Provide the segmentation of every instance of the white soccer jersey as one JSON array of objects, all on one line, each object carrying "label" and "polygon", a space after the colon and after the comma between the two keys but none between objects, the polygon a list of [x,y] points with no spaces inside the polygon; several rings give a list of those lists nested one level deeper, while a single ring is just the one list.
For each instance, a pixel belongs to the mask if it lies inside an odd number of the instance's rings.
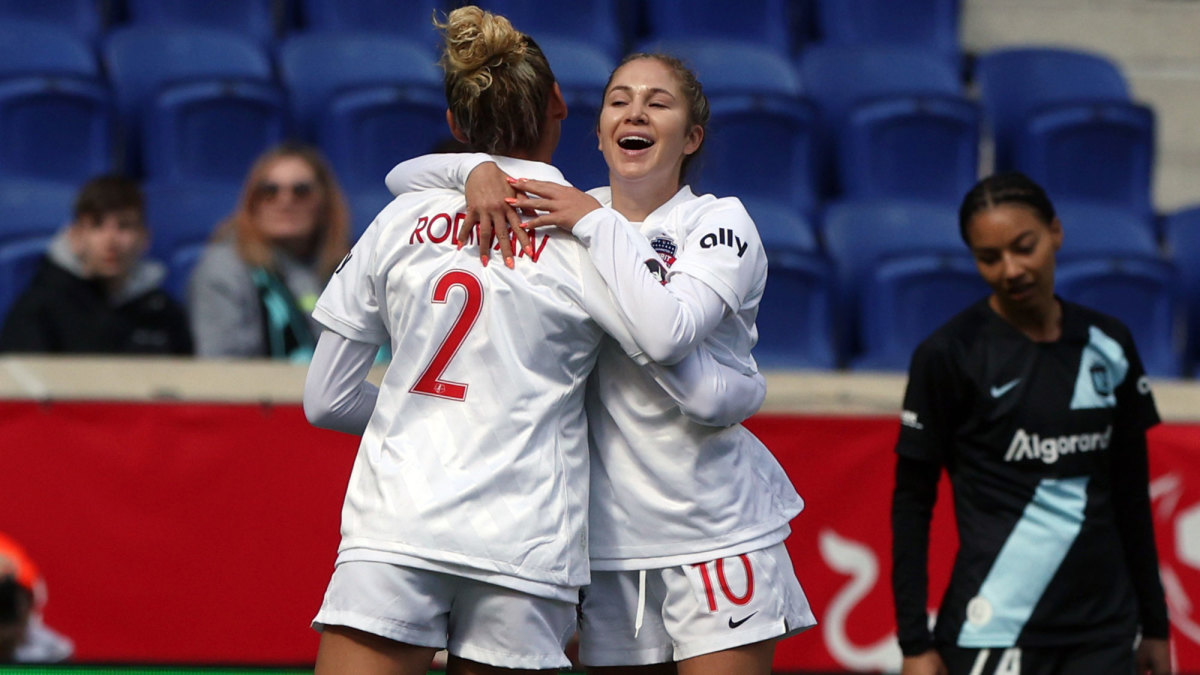
[{"label": "white soccer jersey", "polygon": [[[592,568],[599,570],[649,569],[713,559],[764,548],[787,538],[789,521],[803,509],[803,501],[770,451],[741,424],[723,428],[699,424],[686,417],[649,372],[612,345],[605,345],[588,389],[588,410],[592,450],[590,519]],[[718,293],[731,310],[699,346],[730,367],[755,369],[750,350],[757,338],[754,323],[766,279],[766,256],[752,220],[738,199],[695,195],[687,187],[636,226],[669,267],[669,279],[688,274]],[[592,211],[574,229],[590,240],[605,232],[603,246],[614,250],[594,252],[594,262],[621,254],[620,219],[613,211]],[[612,202],[607,187],[589,192],[604,204]],[[626,297],[618,294],[622,310],[637,312]],[[615,271],[600,267],[603,276]]]},{"label": "white soccer jersey", "polygon": [[[536,265],[524,260],[512,270],[497,262],[484,268],[472,246],[458,251],[452,235],[466,205],[461,193],[443,190],[403,195],[383,210],[350,253],[317,303],[313,316],[327,328],[355,341],[379,344],[390,339],[393,358],[383,378],[378,399],[356,457],[343,508],[339,559],[394,559],[442,571],[449,569],[526,591],[538,583],[572,588],[588,582],[586,516],[588,497],[584,385],[605,330],[615,335],[634,358],[639,354],[585,250],[573,236],[556,231],[537,232],[534,244]],[[508,171],[562,181],[558,171],[539,163],[501,160]]]}]

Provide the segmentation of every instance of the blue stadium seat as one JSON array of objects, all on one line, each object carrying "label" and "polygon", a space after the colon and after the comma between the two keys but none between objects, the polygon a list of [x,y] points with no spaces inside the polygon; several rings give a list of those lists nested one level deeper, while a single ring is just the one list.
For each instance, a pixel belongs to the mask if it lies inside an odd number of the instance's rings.
[{"label": "blue stadium seat", "polygon": [[828,205],[819,224],[819,232],[826,253],[835,267],[836,321],[846,354],[852,358],[862,350],[855,327],[859,325],[858,312],[862,302],[862,295],[872,270],[885,259],[896,255],[921,253],[964,257],[968,254],[959,236],[956,203],[888,200],[863,202],[836,202]]},{"label": "blue stadium seat", "polygon": [[0,180],[0,213],[4,214],[0,222],[0,243],[25,239],[49,237],[71,220],[74,201],[78,187],[76,183],[21,179]]},{"label": "blue stadium seat", "polygon": [[1079,199],[1090,199],[1137,210],[1145,214],[1152,214],[1151,184],[1155,150],[1155,115],[1148,106],[1125,102],[1081,102],[1036,108],[1014,140],[1014,165],[1055,195]]},{"label": "blue stadium seat", "polygon": [[816,27],[823,43],[855,46],[886,45],[917,47],[943,54],[950,63],[957,65],[961,60],[959,41],[960,0],[906,0],[900,3],[893,0],[816,0]]},{"label": "blue stadium seat", "polygon": [[1153,220],[1144,213],[1103,203],[1055,198],[1055,209],[1064,231],[1064,239],[1059,258],[1092,257],[1106,255],[1135,255],[1153,257],[1160,254]]},{"label": "blue stadium seat", "polygon": [[[806,96],[819,108],[818,172],[827,178],[819,189],[826,198],[878,195],[890,198],[957,199],[974,181],[980,132],[976,104],[968,99],[958,70],[934,52],[914,48],[877,46],[812,45],[799,55],[797,66]],[[915,190],[896,195],[889,191],[894,186]]]},{"label": "blue stadium seat", "polygon": [[740,199],[753,220],[765,248],[769,250],[781,248],[809,252],[819,251],[820,247],[815,227],[805,213],[793,207],[785,200],[775,200],[751,197]]},{"label": "blue stadium seat", "polygon": [[[590,0],[556,3],[539,0],[482,0],[476,4],[486,10],[502,15],[509,19],[516,29],[533,37],[538,44],[544,48],[543,40],[547,38],[566,39],[588,44],[604,53],[610,58],[617,58],[623,55],[626,47],[626,39],[620,19],[618,4],[621,0]],[[550,60],[552,68],[556,66],[556,62]]]},{"label": "blue stadium seat", "polygon": [[145,220],[151,235],[150,256],[167,263],[179,250],[207,243],[212,237],[218,226],[236,210],[241,188],[238,182],[180,181],[163,181],[151,180],[143,183],[142,187],[145,199]]},{"label": "blue stadium seat", "polygon": [[0,78],[34,75],[45,76],[67,76],[92,80],[100,78],[99,61],[95,52],[87,41],[66,27],[56,24],[9,18],[0,16]]},{"label": "blue stadium seat", "polygon": [[889,98],[863,102],[855,106],[845,119],[837,146],[835,161],[843,197],[853,199],[917,198],[951,200],[961,197],[973,186],[978,177],[981,114],[977,104],[957,96],[920,95]]},{"label": "blue stadium seat", "polygon": [[752,353],[761,368],[789,368],[832,369],[838,365],[839,358],[833,308],[835,300],[829,261],[818,252],[783,248],[767,249],[769,273],[756,321],[759,339]]},{"label": "blue stadium seat", "polygon": [[1174,265],[1163,259],[1128,255],[1076,259],[1059,262],[1056,272],[1056,291],[1062,298],[1102,311],[1119,319],[1130,329],[1147,373],[1153,376],[1178,377],[1183,374],[1183,359],[1185,319],[1179,281]]},{"label": "blue stadium seat", "polygon": [[423,48],[432,49],[439,43],[432,21],[436,9],[440,20],[446,3],[434,0],[299,0],[299,4],[303,15],[302,22],[306,30],[326,32],[378,32],[391,34],[419,43]]},{"label": "blue stadium seat", "polygon": [[584,190],[608,184],[608,170],[598,147],[596,128],[605,86],[616,63],[615,59],[604,51],[579,40],[540,36],[536,39],[547,57],[568,106],[568,117],[563,121],[560,141],[554,155],[554,163],[572,184]]},{"label": "blue stadium seat", "polygon": [[804,215],[785,201],[748,198],[741,200],[754,221],[767,254],[769,270],[767,284],[756,322],[760,338],[753,352],[760,365],[766,368],[835,368],[839,357],[833,321],[833,277],[830,263],[820,251],[814,227]]},{"label": "blue stadium seat", "polygon": [[697,162],[699,171],[695,184],[697,192],[781,200],[785,201],[804,213],[813,213],[818,202],[815,156],[816,114],[811,106],[800,100],[790,102],[769,98],[747,98],[714,98],[710,104],[711,116],[708,131]]},{"label": "blue stadium seat", "polygon": [[85,39],[63,26],[27,20],[0,18],[0,139],[0,176],[73,181],[79,181],[111,168],[115,159],[115,116],[111,94],[101,76],[99,61],[93,49]]},{"label": "blue stadium seat", "polygon": [[7,316],[12,304],[27,288],[50,243],[50,237],[38,237],[0,243],[0,329]]},{"label": "blue stadium seat", "polygon": [[31,178],[81,182],[93,176],[113,170],[115,162],[115,113],[110,91],[98,81],[52,76],[28,76],[0,80],[0,178]]},{"label": "blue stadium seat", "polygon": [[351,90],[333,97],[320,119],[317,130],[317,142],[328,158],[344,188],[351,189],[382,186],[384,176],[399,162],[431,151],[437,139],[449,136],[445,115],[446,105],[444,94],[431,88],[416,88],[400,86],[378,86]]},{"label": "blue stadium seat", "polygon": [[193,0],[123,0],[129,23],[136,24],[216,28],[235,31],[251,38],[266,46],[277,36],[276,0],[207,0],[200,2]]},{"label": "blue stadium seat", "polygon": [[1175,264],[1178,271],[1188,319],[1187,342],[1187,359],[1193,376],[1200,375],[1200,205],[1177,210],[1166,215],[1163,220],[1163,235],[1168,254]]},{"label": "blue stadium seat", "polygon": [[851,367],[856,370],[906,370],[916,346],[937,328],[959,312],[990,294],[990,289],[980,276],[972,259],[963,252],[954,253],[902,255],[884,259],[869,272],[860,302],[859,341],[863,346],[862,353],[852,361]]},{"label": "blue stadium seat", "polygon": [[96,39],[105,28],[109,17],[101,9],[107,4],[93,0],[0,0],[0,20],[19,19],[35,21],[64,27],[90,42]]},{"label": "blue stadium seat", "polygon": [[739,2],[728,2],[685,0],[654,0],[646,4],[649,36],[652,40],[675,39],[733,40],[759,44],[786,56],[794,52],[800,46],[793,37],[805,33],[796,26],[797,14],[791,11],[794,4],[785,0],[743,0]]},{"label": "blue stadium seat", "polygon": [[1104,55],[1071,49],[1045,47],[1001,48],[979,55],[975,71],[981,101],[995,141],[996,170],[1022,170],[1053,194],[1065,198],[1105,200],[1150,212],[1150,173],[1153,165],[1154,113],[1131,99],[1126,81],[1114,61]]},{"label": "blue stadium seat", "polygon": [[[201,82],[250,82],[269,87],[273,81],[272,63],[265,49],[253,40],[235,32],[207,28],[136,25],[113,30],[104,40],[101,53],[115,90],[125,132],[126,166],[132,174],[140,175],[144,166],[139,132],[147,120],[147,111],[155,105],[166,87]],[[220,107],[214,102],[205,105]],[[232,106],[236,111],[241,104]]]},{"label": "blue stadium seat", "polygon": [[279,64],[282,80],[290,96],[292,112],[304,136],[314,139],[320,118],[336,94],[341,95],[355,88],[372,87],[382,85],[431,90],[444,96],[441,73],[436,66],[436,53],[420,44],[393,35],[363,32],[354,33],[311,32],[290,36],[279,48]]},{"label": "blue stadium seat", "polygon": [[240,180],[261,153],[288,137],[287,105],[283,92],[275,85],[256,82],[214,80],[179,84],[162,89],[145,111],[142,127],[143,171],[147,178],[158,180]]},{"label": "blue stadium seat", "polygon": [[1008,47],[987,51],[978,55],[974,71],[985,113],[997,138],[997,169],[1011,168],[1011,140],[1029,114],[1039,107],[1082,100],[1129,101],[1130,97],[1126,81],[1114,62],[1105,56],[1073,49],[1048,47]]}]

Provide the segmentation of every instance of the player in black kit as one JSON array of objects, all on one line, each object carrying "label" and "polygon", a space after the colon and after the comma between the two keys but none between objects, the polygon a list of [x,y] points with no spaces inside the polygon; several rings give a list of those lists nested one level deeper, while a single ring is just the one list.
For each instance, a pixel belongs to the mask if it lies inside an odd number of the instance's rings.
[{"label": "player in black kit", "polygon": [[[1168,620],[1158,568],[1148,491],[1146,430],[1160,420],[1130,331],[1115,318],[1057,298],[1054,293],[1055,256],[1064,236],[1050,200],[1036,183],[1018,173],[986,177],[966,195],[960,209],[960,231],[992,293],[948,321],[918,347],[912,358],[902,418],[892,510],[893,583],[904,674],[1036,675],[1169,674]],[[949,473],[960,545],[933,635],[927,628],[928,545],[930,520],[942,467]]]}]

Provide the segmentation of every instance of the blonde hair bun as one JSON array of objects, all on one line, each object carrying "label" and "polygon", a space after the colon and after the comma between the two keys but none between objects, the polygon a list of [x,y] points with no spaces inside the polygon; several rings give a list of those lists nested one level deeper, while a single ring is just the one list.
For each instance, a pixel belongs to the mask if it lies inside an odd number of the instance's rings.
[{"label": "blonde hair bun", "polygon": [[442,57],[442,65],[447,73],[457,73],[461,83],[471,85],[478,93],[487,89],[493,82],[492,69],[508,63],[518,62],[525,56],[527,45],[523,34],[516,30],[507,18],[481,9],[472,5],[452,10],[444,23],[434,21],[435,25],[443,32],[445,47]]}]

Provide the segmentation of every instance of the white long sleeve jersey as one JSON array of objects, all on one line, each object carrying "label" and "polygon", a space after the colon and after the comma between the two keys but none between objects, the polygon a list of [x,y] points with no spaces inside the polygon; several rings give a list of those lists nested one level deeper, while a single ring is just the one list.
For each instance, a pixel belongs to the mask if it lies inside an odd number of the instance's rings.
[{"label": "white long sleeve jersey", "polygon": [[[538,232],[535,243],[536,264],[482,266],[472,248],[457,249],[452,233],[466,203],[460,192],[441,190],[400,196],[380,213],[337,271],[315,308],[314,317],[327,329],[359,343],[390,344],[394,356],[385,373],[352,470],[343,509],[339,558],[393,561],[468,576],[551,597],[569,597],[575,588],[588,582],[586,517],[588,500],[588,467],[584,388],[606,330],[636,359],[639,351],[581,243],[564,232]],[[561,174],[546,165],[502,159],[506,170],[562,181]]]},{"label": "white long sleeve jersey", "polygon": [[[644,368],[614,346],[605,345],[589,385],[587,405],[591,442],[591,565],[594,570],[648,569],[704,561],[755,550],[780,542],[791,532],[787,523],[803,509],[803,502],[775,457],[751,432],[739,424],[723,428],[700,424],[684,415],[669,393],[654,378],[654,367]],[[753,222],[738,199],[695,195],[686,187],[639,224],[630,224],[609,208],[591,212],[574,227],[632,323],[649,312],[663,313],[662,299],[649,292],[633,294],[616,290],[630,284],[634,269],[622,264],[639,239],[650,242],[670,271],[664,292],[683,281],[698,281],[719,295],[728,308],[714,328],[692,338],[697,349],[711,352],[718,362],[749,373],[757,370],[750,351],[757,338],[754,323],[767,275],[766,257]],[[607,187],[590,191],[605,206],[612,201]],[[686,316],[693,293],[674,297]],[[639,344],[648,348],[649,338],[639,337]]]}]

